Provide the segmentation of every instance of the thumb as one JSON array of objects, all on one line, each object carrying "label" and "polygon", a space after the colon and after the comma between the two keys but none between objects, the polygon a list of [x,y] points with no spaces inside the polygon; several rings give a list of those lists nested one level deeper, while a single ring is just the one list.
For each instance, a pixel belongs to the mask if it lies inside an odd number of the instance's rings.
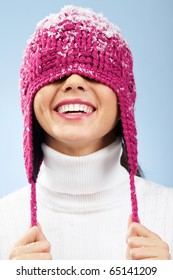
[{"label": "thumb", "polygon": [[43,232],[41,225],[38,223],[37,224],[38,232],[37,233],[35,242],[36,241],[42,241],[47,240],[47,239]]},{"label": "thumb", "polygon": [[132,220],[132,214],[130,214],[128,218],[128,228],[129,228],[133,221]]},{"label": "thumb", "polygon": [[[133,222],[132,214],[130,214],[128,218],[128,229],[130,226]],[[140,219],[138,223],[140,223],[141,225],[141,223]]]},{"label": "thumb", "polygon": [[128,241],[129,237],[133,236],[137,236],[137,234],[134,226],[131,226],[133,222],[132,218],[132,214],[130,214],[128,218],[128,227],[126,237],[126,243],[128,243]]},{"label": "thumb", "polygon": [[34,226],[28,229],[27,231],[15,245],[15,247],[27,245],[27,244],[32,243],[38,241],[43,241],[47,240],[44,234],[43,233],[43,232],[40,225],[36,226]]}]

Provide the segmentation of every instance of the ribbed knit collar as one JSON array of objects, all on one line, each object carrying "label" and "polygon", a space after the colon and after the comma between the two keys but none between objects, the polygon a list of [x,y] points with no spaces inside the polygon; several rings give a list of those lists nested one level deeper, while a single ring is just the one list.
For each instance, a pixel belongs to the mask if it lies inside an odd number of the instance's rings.
[{"label": "ribbed knit collar", "polygon": [[124,180],[124,175],[128,176],[127,175],[127,171],[120,165],[120,158],[122,153],[122,149],[120,140],[118,139],[117,141],[102,149],[98,151],[88,155],[84,156],[70,156],[60,153],[56,151],[44,144],[42,145],[43,155],[44,153],[43,173],[39,180],[43,181],[46,186],[53,191],[61,193],[76,194],[90,194],[98,192],[103,191],[112,187],[113,180],[117,180],[115,182],[116,186]]},{"label": "ribbed knit collar", "polygon": [[38,179],[37,186],[38,199],[45,203],[49,208],[60,211],[83,212],[109,208],[116,204],[120,204],[125,199],[130,202],[129,193],[129,175],[125,168],[121,166],[120,161],[122,150],[121,142],[118,138],[115,142],[104,148],[94,153],[84,156],[69,156],[56,151],[44,144],[42,146],[44,157],[41,174]]}]

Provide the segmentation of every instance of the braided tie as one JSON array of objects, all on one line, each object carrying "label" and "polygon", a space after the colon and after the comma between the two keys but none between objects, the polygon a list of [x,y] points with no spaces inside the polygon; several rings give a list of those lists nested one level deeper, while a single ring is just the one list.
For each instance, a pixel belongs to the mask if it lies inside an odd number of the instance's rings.
[{"label": "braided tie", "polygon": [[33,180],[31,183],[31,198],[30,202],[31,210],[31,225],[32,227],[37,225],[37,208],[36,193],[36,188],[35,183]]},{"label": "braided tie", "polygon": [[131,199],[132,215],[132,221],[135,222],[139,223],[138,211],[138,207],[136,193],[135,185],[134,180],[134,174],[131,173],[130,176],[130,183]]}]

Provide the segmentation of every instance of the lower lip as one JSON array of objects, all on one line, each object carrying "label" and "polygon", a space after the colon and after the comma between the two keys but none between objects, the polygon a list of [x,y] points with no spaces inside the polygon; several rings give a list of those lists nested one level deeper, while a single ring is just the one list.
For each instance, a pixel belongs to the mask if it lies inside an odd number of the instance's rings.
[{"label": "lower lip", "polygon": [[62,118],[68,120],[82,120],[88,118],[93,115],[94,112],[90,113],[84,113],[78,114],[76,113],[72,114],[74,113],[70,114],[64,114],[57,112],[56,113],[57,115]]}]

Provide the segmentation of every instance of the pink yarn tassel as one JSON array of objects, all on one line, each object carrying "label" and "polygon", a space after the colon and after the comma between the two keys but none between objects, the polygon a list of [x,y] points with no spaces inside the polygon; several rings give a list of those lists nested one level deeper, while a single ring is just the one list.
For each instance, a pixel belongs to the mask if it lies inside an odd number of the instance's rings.
[{"label": "pink yarn tassel", "polygon": [[136,191],[134,179],[134,174],[131,173],[130,176],[130,182],[131,198],[132,214],[132,221],[135,222],[139,223],[138,210],[137,199],[136,195]]},{"label": "pink yarn tassel", "polygon": [[32,227],[37,225],[37,208],[36,193],[36,188],[35,183],[33,180],[31,183],[31,198],[30,202],[31,210],[31,225]]}]

